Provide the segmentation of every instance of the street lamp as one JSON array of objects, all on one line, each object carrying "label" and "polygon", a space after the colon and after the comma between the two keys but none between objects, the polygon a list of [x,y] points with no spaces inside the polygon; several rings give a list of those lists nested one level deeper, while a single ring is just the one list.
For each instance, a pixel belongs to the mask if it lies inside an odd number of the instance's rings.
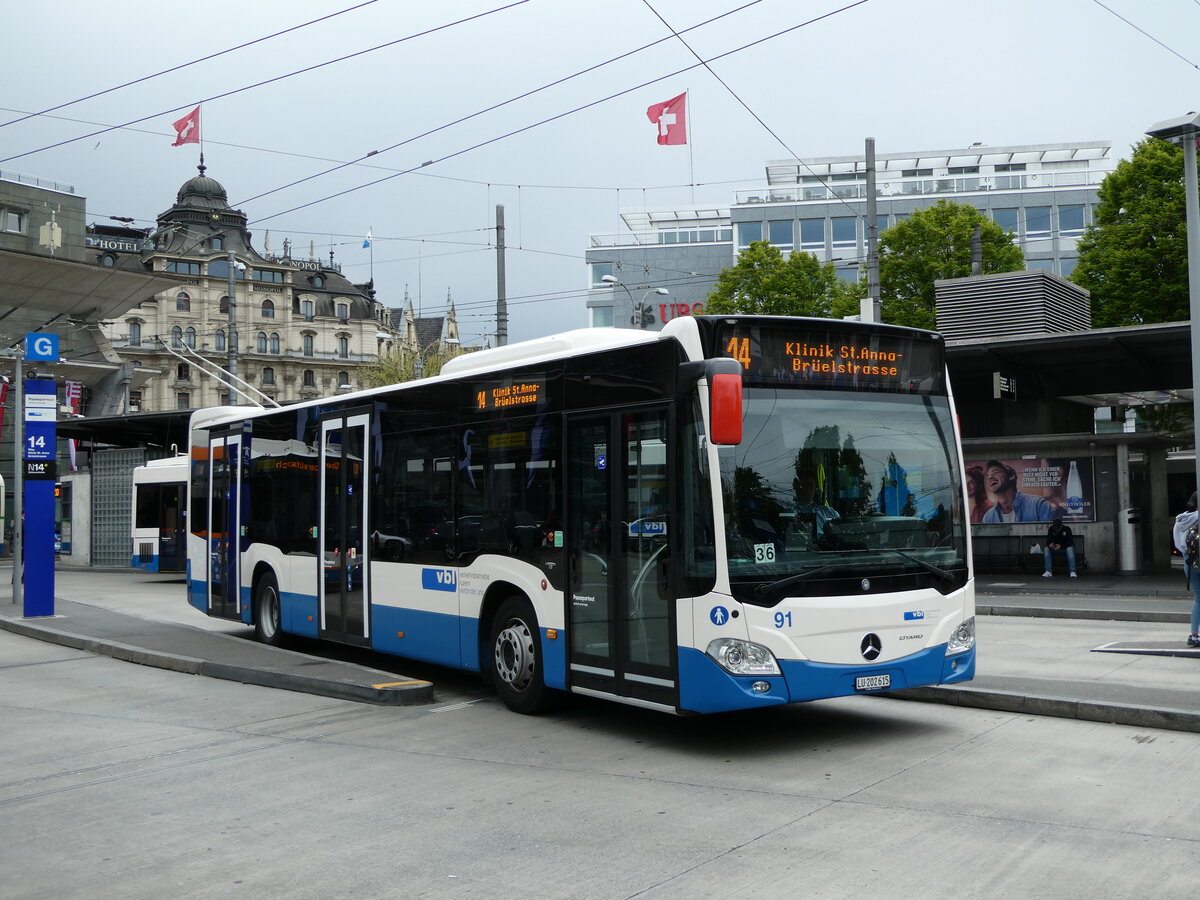
[{"label": "street lamp", "polygon": [[230,376],[229,383],[231,387],[230,398],[230,404],[234,403],[232,390],[233,380],[237,377],[238,359],[238,340],[236,320],[236,272],[245,272],[246,266],[236,259],[234,250],[228,250],[228,293],[229,297],[227,310],[229,333],[227,347],[227,371]]},{"label": "street lamp", "polygon": [[631,323],[640,328],[645,328],[653,319],[653,312],[646,306],[646,298],[652,294],[666,296],[670,293],[668,289],[662,287],[648,290],[642,296],[641,303],[635,307]]},{"label": "street lamp", "polygon": [[624,289],[630,298],[631,306],[633,303],[633,298],[627,286],[613,275],[605,275],[600,278],[601,282],[610,284],[617,285]]},{"label": "street lamp", "polygon": [[447,345],[460,345],[460,340],[453,338],[438,338],[426,345],[423,349],[419,349],[418,354],[414,362],[414,376],[418,379],[424,377],[424,369],[426,356],[431,349],[436,345],[440,344]]},{"label": "street lamp", "polygon": [[605,275],[599,280],[604,283],[620,286],[629,297],[632,311],[631,323],[642,329],[648,324],[645,314],[645,299],[652,294],[664,296],[669,295],[669,290],[661,287],[647,290],[642,296],[640,304],[635,302],[631,292],[626,285],[614,276],[610,275]]},{"label": "street lamp", "polygon": [[[1194,447],[1196,443],[1196,430],[1200,423],[1200,185],[1198,181],[1196,144],[1200,134],[1200,114],[1189,111],[1186,115],[1156,123],[1147,131],[1147,135],[1181,146],[1184,154],[1184,163],[1189,300],[1191,363],[1192,372]],[[1200,487],[1200,451],[1196,455],[1197,486]]]}]

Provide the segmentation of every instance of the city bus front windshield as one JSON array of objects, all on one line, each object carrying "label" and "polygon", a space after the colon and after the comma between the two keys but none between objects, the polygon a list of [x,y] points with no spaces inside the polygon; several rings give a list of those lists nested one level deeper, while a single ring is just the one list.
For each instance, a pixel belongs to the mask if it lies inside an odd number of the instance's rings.
[{"label": "city bus front windshield", "polygon": [[874,580],[881,590],[927,585],[945,591],[964,583],[966,575],[966,536],[954,432],[947,397],[926,395],[845,393],[788,388],[754,388],[746,391],[743,436],[740,445],[719,448],[725,538],[731,587],[736,597],[750,602],[773,603],[783,596],[819,593],[863,593],[863,579]]}]

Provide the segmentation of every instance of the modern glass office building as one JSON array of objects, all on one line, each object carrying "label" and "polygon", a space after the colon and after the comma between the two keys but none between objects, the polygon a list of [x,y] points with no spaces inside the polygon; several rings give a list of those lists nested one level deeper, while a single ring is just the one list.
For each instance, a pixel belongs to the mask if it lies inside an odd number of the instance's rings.
[{"label": "modern glass office building", "polygon": [[[588,306],[592,325],[657,328],[676,316],[690,314],[711,292],[719,272],[753,241],[767,240],[785,252],[811,252],[823,261],[833,260],[844,279],[855,280],[866,255],[866,165],[864,156],[848,156],[767,162],[762,187],[736,191],[728,207],[624,211],[625,233],[591,235],[586,255],[591,279]],[[880,231],[941,199],[974,205],[1015,236],[1024,252],[1028,269],[1040,269],[1066,279],[1075,268],[1077,241],[1092,218],[1099,185],[1112,168],[1110,141],[994,147],[976,144],[964,149],[876,154],[877,217]]]}]

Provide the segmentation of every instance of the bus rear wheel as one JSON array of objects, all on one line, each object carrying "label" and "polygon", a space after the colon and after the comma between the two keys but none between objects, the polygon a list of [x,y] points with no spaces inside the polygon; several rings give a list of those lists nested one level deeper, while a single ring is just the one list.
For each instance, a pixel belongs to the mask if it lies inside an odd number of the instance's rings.
[{"label": "bus rear wheel", "polygon": [[283,642],[283,633],[280,626],[281,622],[279,591],[275,577],[269,573],[261,579],[255,593],[254,610],[255,636],[260,642],[272,646],[281,646]]},{"label": "bus rear wheel", "polygon": [[535,615],[528,601],[521,597],[510,597],[501,604],[492,622],[490,647],[491,651],[490,663],[492,679],[504,703],[513,711],[524,714],[533,714],[547,710],[553,704],[553,691],[545,686],[539,654],[540,635]]}]

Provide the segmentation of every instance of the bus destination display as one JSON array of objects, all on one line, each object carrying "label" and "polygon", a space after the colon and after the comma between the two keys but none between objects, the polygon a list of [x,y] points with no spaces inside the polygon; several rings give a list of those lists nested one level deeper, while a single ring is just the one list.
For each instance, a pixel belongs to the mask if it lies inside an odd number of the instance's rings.
[{"label": "bus destination display", "polygon": [[717,346],[724,355],[739,360],[751,381],[800,384],[818,387],[896,392],[936,392],[942,390],[943,363],[938,342],[919,337],[881,332],[818,332],[771,326],[731,326],[723,330]]},{"label": "bus destination display", "polygon": [[539,380],[523,380],[505,384],[492,383],[477,386],[474,391],[474,409],[479,412],[537,406],[544,399],[545,385]]}]

